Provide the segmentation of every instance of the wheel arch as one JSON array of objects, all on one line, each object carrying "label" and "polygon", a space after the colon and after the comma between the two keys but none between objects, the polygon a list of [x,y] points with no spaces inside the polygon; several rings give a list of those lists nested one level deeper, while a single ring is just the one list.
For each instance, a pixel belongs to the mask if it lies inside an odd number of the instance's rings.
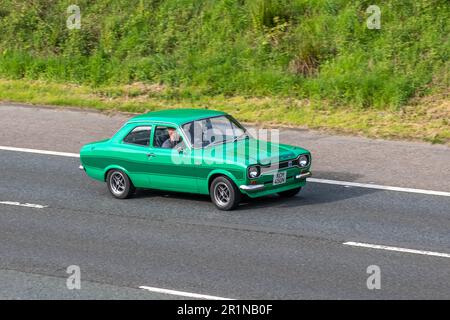
[{"label": "wheel arch", "polygon": [[230,172],[226,170],[220,169],[216,169],[209,173],[208,177],[207,178],[207,183],[208,192],[209,192],[211,185],[211,184],[215,178],[220,176],[224,176],[230,179],[238,188],[239,190],[239,183],[235,176]]},{"label": "wheel arch", "polygon": [[109,172],[110,171],[115,169],[116,170],[120,170],[124,172],[128,177],[132,183],[133,183],[132,179],[128,171],[124,168],[120,166],[116,165],[109,165],[111,166],[107,166],[104,171],[104,177],[103,177],[105,182],[106,182],[107,176]]}]

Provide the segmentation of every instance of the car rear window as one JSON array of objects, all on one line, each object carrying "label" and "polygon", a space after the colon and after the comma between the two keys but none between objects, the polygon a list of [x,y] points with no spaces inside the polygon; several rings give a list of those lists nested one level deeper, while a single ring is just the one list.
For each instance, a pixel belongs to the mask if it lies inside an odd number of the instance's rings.
[{"label": "car rear window", "polygon": [[141,126],[134,128],[123,140],[124,143],[140,145],[144,146],[148,146],[150,145],[150,141],[151,127],[149,126]]}]

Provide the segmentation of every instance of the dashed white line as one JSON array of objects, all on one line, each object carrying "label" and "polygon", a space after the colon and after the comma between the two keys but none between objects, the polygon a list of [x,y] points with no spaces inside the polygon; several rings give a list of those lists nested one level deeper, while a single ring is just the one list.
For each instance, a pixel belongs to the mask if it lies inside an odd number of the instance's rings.
[{"label": "dashed white line", "polygon": [[0,150],[10,151],[21,152],[38,154],[51,155],[66,157],[79,158],[80,156],[79,154],[63,152],[50,151],[46,150],[31,149],[25,148],[20,148],[4,146],[0,146]]},{"label": "dashed white line", "polygon": [[212,300],[234,300],[227,298],[221,297],[208,295],[193,293],[167,289],[152,287],[145,286],[141,286],[138,288],[152,292],[165,294],[172,295],[181,296],[191,298],[201,299]]},{"label": "dashed white line", "polygon": [[438,191],[419,189],[407,188],[401,187],[387,186],[372,184],[368,184],[352,182],[340,181],[323,179],[310,178],[306,179],[310,182],[326,184],[339,185],[347,187],[354,187],[367,188],[383,190],[403,192],[414,193],[431,195],[444,196],[450,197],[450,192]]},{"label": "dashed white line", "polygon": [[[338,185],[348,187],[354,187],[375,189],[382,190],[413,193],[442,196],[450,197],[450,192],[419,189],[399,187],[371,184],[351,182],[334,180],[311,178],[307,178],[308,182],[327,184]],[[67,157],[78,158],[81,156],[78,154],[45,150],[11,147],[7,146],[0,146],[0,150],[22,152],[32,153],[39,154],[60,156]]]},{"label": "dashed white line", "polygon": [[381,245],[370,244],[366,243],[352,242],[346,242],[342,244],[345,245],[359,247],[368,248],[381,250],[394,251],[398,252],[416,254],[432,256],[448,258],[450,258],[450,254],[446,253],[435,252],[431,251],[427,251],[412,249],[396,247]]},{"label": "dashed white line", "polygon": [[48,206],[36,204],[26,203],[15,202],[9,201],[0,201],[0,204],[5,205],[17,206],[24,207],[32,208],[41,209],[48,207]]}]

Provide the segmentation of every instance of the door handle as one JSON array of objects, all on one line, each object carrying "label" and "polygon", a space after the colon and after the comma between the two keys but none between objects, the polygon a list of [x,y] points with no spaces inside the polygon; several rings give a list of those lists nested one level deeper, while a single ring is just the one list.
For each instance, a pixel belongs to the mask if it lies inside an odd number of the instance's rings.
[{"label": "door handle", "polygon": [[149,158],[150,158],[157,156],[153,153],[148,153],[147,156]]}]

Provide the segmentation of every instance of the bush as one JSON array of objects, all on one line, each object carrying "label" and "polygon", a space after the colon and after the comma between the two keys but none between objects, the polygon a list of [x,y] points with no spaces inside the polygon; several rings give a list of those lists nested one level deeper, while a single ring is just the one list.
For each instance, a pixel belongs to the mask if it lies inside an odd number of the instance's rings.
[{"label": "bush", "polygon": [[[6,78],[43,79],[62,82],[72,82],[94,86],[142,82],[162,84],[174,92],[191,92],[192,96],[205,95],[286,96],[326,100],[338,106],[344,104],[365,108],[397,108],[416,95],[423,94],[434,84],[431,80],[446,73],[449,49],[449,29],[450,11],[446,0],[425,0],[385,1],[381,4],[381,30],[369,30],[366,26],[366,10],[371,1],[329,0],[133,0],[98,1],[48,0],[23,1],[19,0],[3,0],[0,10],[0,76]],[[80,6],[82,13],[82,30],[70,30],[66,29],[67,7],[74,2]]]}]

